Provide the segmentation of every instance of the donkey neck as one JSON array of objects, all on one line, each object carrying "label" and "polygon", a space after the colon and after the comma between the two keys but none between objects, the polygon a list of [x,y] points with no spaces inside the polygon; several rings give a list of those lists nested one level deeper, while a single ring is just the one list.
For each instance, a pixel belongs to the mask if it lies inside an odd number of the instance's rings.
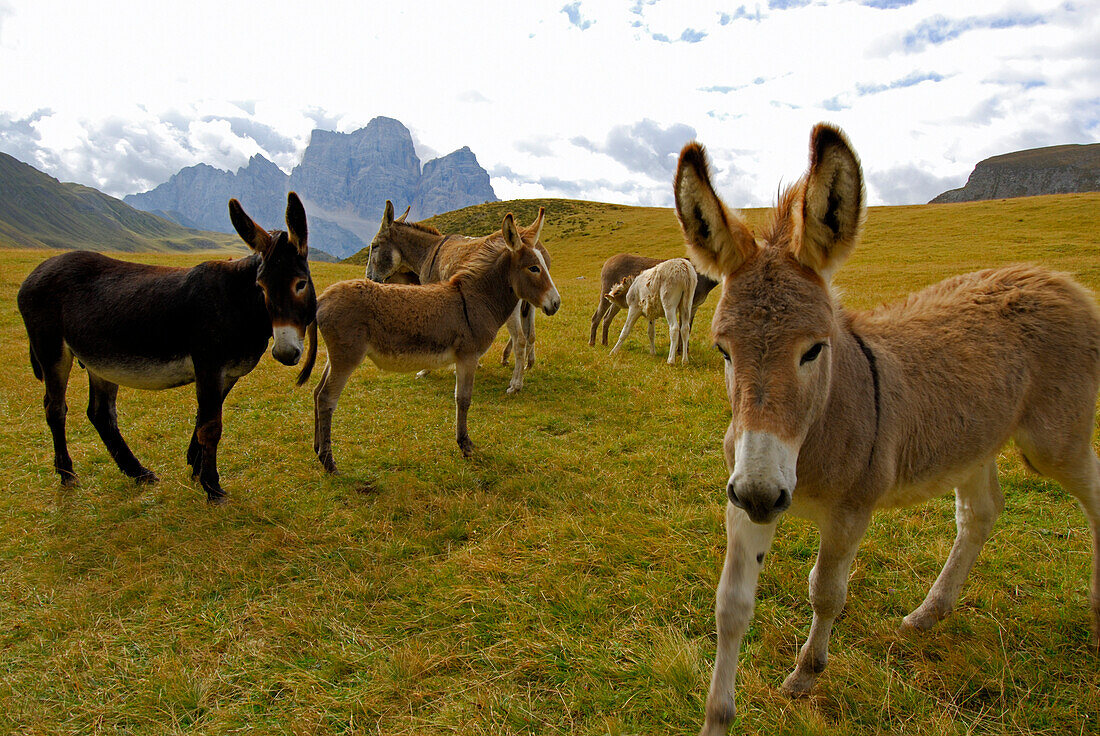
[{"label": "donkey neck", "polygon": [[492,330],[494,335],[513,312],[519,300],[511,285],[509,277],[511,260],[507,252],[501,252],[491,266],[479,273],[466,273],[456,278],[454,282],[463,300],[466,313],[471,330],[477,330],[481,327]]},{"label": "donkey neck", "polygon": [[423,278],[428,275],[422,272],[428,265],[432,252],[437,250],[440,243],[447,237],[439,234],[426,231],[412,225],[395,223],[392,227],[399,227],[401,242],[400,251],[407,265]]}]

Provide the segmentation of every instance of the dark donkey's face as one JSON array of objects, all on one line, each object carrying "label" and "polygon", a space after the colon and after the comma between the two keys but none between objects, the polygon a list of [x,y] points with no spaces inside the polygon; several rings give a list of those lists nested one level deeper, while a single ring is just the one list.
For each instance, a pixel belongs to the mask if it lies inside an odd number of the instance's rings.
[{"label": "dark donkey's face", "polygon": [[304,207],[295,192],[289,192],[286,214],[287,231],[265,231],[248,216],[236,199],[230,199],[229,206],[231,220],[240,237],[262,258],[257,274],[257,283],[263,294],[266,308],[270,317],[273,336],[272,357],[286,365],[296,365],[302,354],[306,328],[316,319],[316,297],[308,262],[308,233]]}]

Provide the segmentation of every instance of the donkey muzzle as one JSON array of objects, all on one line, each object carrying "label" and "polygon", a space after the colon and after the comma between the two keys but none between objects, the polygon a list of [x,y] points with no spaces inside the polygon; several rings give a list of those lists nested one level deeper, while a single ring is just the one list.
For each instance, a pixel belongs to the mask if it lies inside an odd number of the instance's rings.
[{"label": "donkey muzzle", "polygon": [[281,326],[273,328],[274,342],[271,352],[273,357],[282,364],[292,367],[298,363],[303,353],[303,340],[297,328],[292,326]]},{"label": "donkey muzzle", "polygon": [[543,300],[541,307],[545,314],[549,316],[555,314],[561,306],[561,298],[555,288],[553,291],[546,296]]},{"label": "donkey muzzle", "polygon": [[746,511],[752,521],[759,524],[768,523],[789,508],[796,483],[796,473],[797,451],[771,433],[746,431],[736,441],[734,469],[727,484],[727,496],[733,505]]},{"label": "donkey muzzle", "polygon": [[727,485],[727,495],[729,500],[735,507],[743,509],[754,523],[761,524],[770,522],[789,507],[791,502],[791,493],[787,488],[764,487],[755,485],[736,489],[732,479]]}]

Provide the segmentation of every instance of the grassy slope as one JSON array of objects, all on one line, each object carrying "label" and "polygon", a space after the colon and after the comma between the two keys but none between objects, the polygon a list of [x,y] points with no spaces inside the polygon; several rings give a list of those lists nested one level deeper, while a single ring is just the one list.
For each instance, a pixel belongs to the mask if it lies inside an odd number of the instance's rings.
[{"label": "grassy slope", "polygon": [[171,221],[133,208],[119,200],[89,187],[61,182],[8,155],[0,153],[0,248],[64,248],[123,252],[202,251],[225,250],[244,253],[245,248],[236,236],[184,228]]},{"label": "grassy slope", "polygon": [[[478,455],[464,462],[453,443],[453,378],[444,371],[422,381],[361,366],[344,394],[334,427],[334,448],[345,475],[325,478],[311,453],[310,393],[291,390],[293,372],[266,357],[228,398],[220,468],[233,501],[224,511],[206,509],[182,462],[194,409],[191,389],[154,393],[122,390],[120,423],[135,452],[163,478],[153,489],[137,488],[119,474],[83,414],[88,389],[79,369],[71,380],[69,436],[81,487],[63,493],[52,471],[48,434],[13,299],[18,285],[43,254],[25,251],[0,252],[0,399],[6,419],[0,432],[8,484],[0,503],[0,732],[26,733],[579,734],[686,733],[698,728],[714,645],[713,596],[724,545],[721,441],[728,419],[718,358],[705,337],[714,298],[703,307],[692,342],[693,365],[671,368],[647,353],[639,330],[617,361],[585,343],[602,259],[622,250],[670,257],[682,253],[675,217],[667,210],[553,202],[545,236],[564,307],[554,318],[539,317],[539,361],[518,397],[504,396],[509,371],[498,364],[499,344],[482,361],[469,424]],[[762,577],[757,615],[746,642],[738,697],[743,731],[775,733],[1089,733],[1098,730],[1100,668],[1087,647],[1088,528],[1074,502],[1054,484],[1024,474],[1014,454],[1001,458],[1007,507],[952,616],[923,639],[895,635],[901,616],[918,604],[943,563],[954,535],[951,498],[876,517],[853,569],[848,608],[834,630],[829,667],[812,699],[793,703],[777,693],[811,621],[805,582],[817,544],[809,523],[783,522]],[[1073,272],[1100,291],[1100,195],[1069,196],[870,211],[865,240],[837,279],[851,305],[869,306],[952,273],[1027,258]],[[361,274],[361,265],[314,265],[317,286]],[[152,255],[134,259],[183,264],[197,257]],[[530,221],[529,203],[502,203]]]}]

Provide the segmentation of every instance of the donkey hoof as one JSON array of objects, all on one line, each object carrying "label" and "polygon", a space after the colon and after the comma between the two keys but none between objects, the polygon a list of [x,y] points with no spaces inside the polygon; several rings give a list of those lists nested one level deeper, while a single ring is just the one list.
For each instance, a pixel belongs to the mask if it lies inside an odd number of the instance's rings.
[{"label": "donkey hoof", "polygon": [[62,472],[60,475],[60,480],[62,488],[74,488],[80,485],[78,477],[73,472]]},{"label": "donkey hoof", "polygon": [[158,477],[153,471],[143,468],[134,476],[134,481],[140,485],[151,485],[156,483],[160,480]]},{"label": "donkey hoof", "polygon": [[474,452],[474,447],[472,441],[468,439],[463,441],[459,441],[459,447],[464,457],[471,457]]},{"label": "donkey hoof", "polygon": [[318,453],[318,458],[324,469],[328,473],[334,475],[338,474],[338,470],[333,458],[332,454],[328,452]]},{"label": "donkey hoof", "polygon": [[785,680],[781,686],[781,690],[787,697],[794,698],[800,698],[807,697],[810,693],[817,678],[816,674],[804,672],[798,667]]},{"label": "donkey hoof", "polygon": [[522,388],[522,384],[516,385],[510,384],[506,390],[506,394],[513,395],[519,392]]},{"label": "donkey hoof", "polygon": [[227,505],[229,501],[228,495],[223,491],[216,493],[208,491],[207,496],[207,505],[215,507],[219,507]]}]

